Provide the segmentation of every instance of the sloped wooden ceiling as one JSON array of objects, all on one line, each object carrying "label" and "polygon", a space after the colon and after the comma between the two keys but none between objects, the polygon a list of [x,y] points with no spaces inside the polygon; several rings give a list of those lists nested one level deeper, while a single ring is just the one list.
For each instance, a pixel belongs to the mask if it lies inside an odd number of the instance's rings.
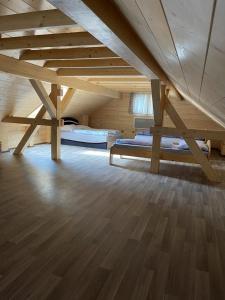
[{"label": "sloped wooden ceiling", "polygon": [[[17,77],[6,73],[0,72],[0,121],[7,115],[14,115],[24,117],[28,115],[41,105],[40,99],[38,97],[31,86],[28,80],[23,78]],[[52,10],[56,8],[46,0],[0,0],[0,16],[28,13],[44,10]],[[109,97],[100,96],[79,90],[80,91],[76,91],[70,105],[65,112],[68,115],[74,115],[78,116],[84,114],[90,113],[93,109],[98,108],[99,105],[104,104],[109,101]],[[37,35],[73,32],[84,32],[85,30],[80,26],[71,21],[73,25],[67,26],[52,27],[48,29],[35,29],[28,31],[16,30],[5,33],[3,29],[3,23],[0,22],[0,31],[4,32],[1,37],[5,38],[25,36],[26,35]],[[20,55],[23,50],[1,50],[0,54],[7,55],[11,57],[19,58]],[[0,136],[3,129],[10,127],[9,124],[4,123],[0,123]],[[43,61],[36,61],[33,63],[43,66]],[[50,91],[50,85],[44,84],[48,91]],[[0,48],[2,48],[4,44],[0,44]],[[106,83],[105,86],[111,86]]]},{"label": "sloped wooden ceiling", "polygon": [[225,2],[222,0],[215,1],[211,0],[161,0],[114,0],[135,29],[146,43],[150,51],[154,53],[155,57],[179,90],[187,97],[191,99],[212,113],[224,123],[225,121],[225,85],[224,81],[225,73],[225,37],[224,32],[225,22],[224,18],[225,12]]},{"label": "sloped wooden ceiling", "polygon": [[[225,124],[225,85],[224,81],[225,73],[225,38],[224,31],[225,23],[224,19],[225,11],[225,0],[129,0],[116,0],[108,2],[115,3],[124,16],[128,21],[158,62],[169,78],[184,97],[192,101],[212,114],[216,119]],[[78,2],[51,0],[49,1],[70,16],[77,14],[70,11],[72,3],[75,11]],[[107,4],[103,1],[99,0],[93,1],[85,0],[81,1],[90,8],[95,7],[99,4]],[[82,24],[84,28],[86,24]]]}]

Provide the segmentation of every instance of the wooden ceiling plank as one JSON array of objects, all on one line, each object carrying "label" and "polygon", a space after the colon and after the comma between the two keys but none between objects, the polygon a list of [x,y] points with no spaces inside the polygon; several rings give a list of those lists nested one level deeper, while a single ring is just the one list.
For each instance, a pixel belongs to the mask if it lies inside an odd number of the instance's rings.
[{"label": "wooden ceiling plank", "polygon": [[115,98],[119,98],[119,93],[115,91],[102,86],[98,85],[76,78],[66,78],[57,76],[56,72],[27,62],[21,61],[15,58],[10,57],[0,54],[0,71],[4,72],[18,76],[23,77],[30,79],[30,78],[34,79],[62,85],[77,89],[102,95],[109,97]]},{"label": "wooden ceiling plank", "polygon": [[75,22],[65,15],[60,11],[56,9],[53,10],[48,10],[16,14],[4,16],[0,16],[0,33],[12,32],[19,31],[24,31],[38,29],[45,29],[55,27],[72,26],[76,24]]},{"label": "wooden ceiling plank", "polygon": [[66,59],[82,59],[103,58],[111,58],[118,57],[117,55],[110,50],[105,47],[93,47],[91,48],[75,48],[55,49],[33,50],[26,50],[21,54],[20,59],[21,60],[35,60]]},{"label": "wooden ceiling plank", "polygon": [[126,67],[130,65],[120,58],[107,58],[105,59],[90,59],[70,60],[55,60],[47,61],[44,65],[45,67],[52,68],[83,68],[89,68],[94,67],[92,68],[99,67]]},{"label": "wooden ceiling plank", "polygon": [[50,0],[49,2],[62,11],[72,19],[77,21],[84,28],[115,53],[126,61],[141,73],[150,79],[157,78],[157,77],[166,82],[169,82],[168,77],[140,38],[112,0],[111,1],[97,0],[99,1],[85,0],[82,1],[78,0],[71,1],[67,0],[62,1],[58,0]]},{"label": "wooden ceiling plank", "polygon": [[101,43],[97,40],[90,34],[87,32],[76,32],[74,33],[61,33],[57,34],[35,35],[26,36],[7,38],[0,38],[0,50],[24,49],[35,48],[54,47],[73,46],[80,47],[84,46],[88,46],[92,47],[101,45]]},{"label": "wooden ceiling plank", "polygon": [[144,76],[135,70],[131,68],[124,68],[126,67],[122,68],[75,68],[61,68],[57,70],[57,74],[60,76],[77,76],[82,77],[82,76],[86,77],[91,76],[122,76],[120,75],[127,76],[139,76],[137,75]]}]

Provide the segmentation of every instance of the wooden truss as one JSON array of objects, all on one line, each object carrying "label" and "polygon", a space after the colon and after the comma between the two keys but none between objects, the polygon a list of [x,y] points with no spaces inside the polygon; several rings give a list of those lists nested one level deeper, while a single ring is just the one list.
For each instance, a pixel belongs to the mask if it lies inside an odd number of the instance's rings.
[{"label": "wooden truss", "polygon": [[[49,95],[47,93],[42,83],[39,81],[32,79],[29,81],[38,95],[43,105],[37,114],[35,118],[30,118],[9,116],[5,117],[2,122],[16,123],[21,124],[28,124],[30,125],[14,152],[15,156],[21,154],[28,144],[30,140],[36,133],[39,129],[40,125],[49,126],[51,127],[51,153],[52,159],[56,160],[60,159],[60,146],[61,142],[60,133],[60,126],[64,125],[61,119],[61,115],[66,109],[75,93],[75,89],[69,88],[66,93],[64,97],[61,102],[61,86],[54,84],[51,85],[51,91]],[[43,119],[43,118],[47,111],[51,119]]]},{"label": "wooden truss", "polygon": [[[7,122],[28,124],[29,128],[18,145],[14,153],[19,155],[26,146],[31,136],[36,133],[40,125],[51,126],[52,158],[56,159],[60,157],[60,123],[61,114],[69,103],[74,93],[74,89],[82,90],[113,98],[120,98],[120,93],[115,87],[116,80],[111,83],[105,79],[122,79],[121,84],[127,84],[124,80],[129,78],[129,83],[132,87],[135,80],[150,80],[154,78],[159,78],[168,86],[173,86],[168,77],[149,50],[121,13],[113,1],[66,0],[62,1],[49,0],[57,9],[4,16],[0,16],[0,50],[12,49],[17,50],[23,50],[18,59],[0,54],[0,71],[29,79],[33,87],[43,104],[35,119],[8,116],[3,120]],[[193,154],[201,163],[205,172],[210,178],[216,176],[210,165],[202,156],[194,140],[194,131],[191,136],[187,136],[190,132],[183,123],[172,106],[165,94],[165,86],[160,87],[160,80],[152,80],[152,90],[154,102],[155,119],[156,129],[162,128],[163,112],[165,108],[173,120],[177,129],[181,130]],[[36,29],[52,29],[65,26],[72,27],[76,32],[60,32],[43,35],[24,35],[16,37],[4,37],[4,33],[8,33],[16,31],[26,31]],[[162,132],[154,131],[152,172],[157,173],[159,169],[159,149]],[[61,86],[67,86],[69,90],[61,103],[60,99],[60,92]],[[48,95],[41,81],[51,83],[51,93]],[[28,60],[37,61],[45,61],[43,66],[29,63]],[[43,118],[46,112],[50,115],[51,120]],[[143,85],[148,89],[148,83],[143,81]],[[89,77],[83,80],[78,77]]]},{"label": "wooden truss", "polygon": [[[225,131],[209,131],[204,130],[188,129],[176,110],[171,103],[167,96],[165,92],[165,86],[161,86],[161,94],[160,91],[160,80],[151,80],[152,92],[154,115],[155,127],[152,127],[151,130],[153,134],[152,156],[151,165],[151,173],[159,173],[160,157],[160,144],[162,135],[170,135],[172,134],[182,136],[186,142],[192,154],[195,161],[200,164],[204,172],[209,179],[213,181],[220,181],[220,177],[217,171],[213,169],[209,161],[202,151],[199,147],[195,139],[199,138],[199,137],[211,139],[212,138],[217,138],[221,140],[225,140]],[[165,110],[169,116],[176,127],[174,128],[163,127],[163,116]]]}]

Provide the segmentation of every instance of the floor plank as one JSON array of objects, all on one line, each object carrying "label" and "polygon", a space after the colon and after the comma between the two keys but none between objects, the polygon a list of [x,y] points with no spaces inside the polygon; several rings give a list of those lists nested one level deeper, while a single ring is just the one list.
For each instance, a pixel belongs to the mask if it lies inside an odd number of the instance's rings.
[{"label": "floor plank", "polygon": [[[98,150],[67,146],[62,146],[62,160],[56,163],[50,159],[50,145],[40,145],[26,150],[24,155],[18,158],[9,153],[0,154],[0,299],[21,299],[56,300],[60,299],[87,300],[156,300],[160,299],[175,300],[185,299],[192,300],[221,300],[225,298],[225,183],[213,184],[208,181],[198,166],[162,162],[159,175],[149,174],[149,161],[115,158],[116,166],[108,166],[109,153],[105,150]],[[225,174],[225,159],[218,156],[212,163]]]}]

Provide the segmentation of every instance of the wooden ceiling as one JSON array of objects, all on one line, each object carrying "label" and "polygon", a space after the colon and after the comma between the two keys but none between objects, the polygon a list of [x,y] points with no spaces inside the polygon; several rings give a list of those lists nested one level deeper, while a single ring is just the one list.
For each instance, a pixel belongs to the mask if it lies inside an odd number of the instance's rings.
[{"label": "wooden ceiling", "polygon": [[[169,0],[114,0],[110,1],[98,0],[68,1],[50,0],[50,2],[81,25],[116,53],[122,57],[137,69],[141,73],[146,75],[145,71],[142,67],[138,68],[136,61],[129,60],[121,45],[121,50],[115,44],[119,42],[116,38],[124,39],[129,46],[135,43],[140,46],[138,37],[154,57],[171,81],[183,96],[212,114],[216,119],[225,124],[225,85],[224,81],[225,73],[225,43],[224,26],[225,4],[224,0]],[[125,27],[128,28],[126,22],[121,20],[123,16],[134,30],[135,34],[131,35],[127,35],[127,39],[124,38]],[[110,28],[114,33],[114,44],[112,39],[106,33]],[[104,33],[98,28],[94,26],[94,20],[98,25],[103,23]],[[115,18],[115,11],[114,6],[116,6],[119,12],[118,14],[119,18]],[[89,13],[89,9],[93,14]],[[119,24],[117,27],[115,23]]]},{"label": "wooden ceiling", "polygon": [[[158,77],[168,84],[172,83],[186,99],[190,100],[215,116],[217,120],[225,124],[225,86],[224,82],[225,70],[224,66],[225,58],[224,22],[225,4],[223,0],[169,0],[118,0],[110,1],[98,0],[94,1],[88,0],[61,1],[57,0],[0,0],[0,32],[2,33],[0,41],[0,53],[20,60],[20,76],[23,68],[29,68],[24,61],[43,67],[45,71],[38,69],[33,69],[36,73],[40,71],[44,78],[47,74],[52,78],[60,77],[60,83],[70,86],[76,84],[82,89],[100,92],[105,95],[116,95],[109,91],[127,92],[138,91],[150,91],[149,79]],[[14,63],[13,59],[10,63],[12,68]],[[7,60],[1,57],[6,65]],[[90,82],[85,87],[85,82]]]},{"label": "wooden ceiling", "polygon": [[[0,43],[0,53],[24,61],[55,71],[57,76],[64,77],[63,82],[68,82],[69,77],[76,78],[86,82],[88,81],[95,85],[121,92],[144,91],[149,91],[150,87],[149,81],[143,75],[100,42],[73,20],[58,10],[46,0],[0,0],[0,30],[1,34]],[[7,71],[4,67],[1,71]],[[10,62],[13,66],[14,61]],[[108,95],[107,92],[102,94]],[[24,69],[28,66],[24,65]]]}]

